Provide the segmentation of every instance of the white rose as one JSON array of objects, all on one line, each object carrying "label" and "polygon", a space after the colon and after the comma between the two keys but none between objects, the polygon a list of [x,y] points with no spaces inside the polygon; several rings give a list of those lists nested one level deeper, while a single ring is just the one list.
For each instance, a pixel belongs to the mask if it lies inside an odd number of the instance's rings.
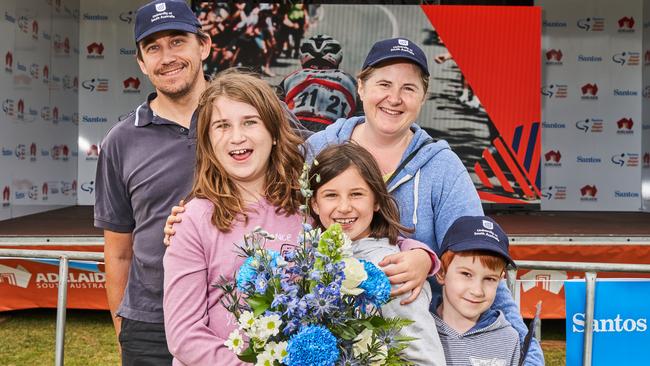
[{"label": "white rose", "polygon": [[341,285],[341,293],[349,295],[357,295],[361,294],[365,290],[358,288],[361,283],[367,279],[367,274],[362,263],[355,258],[349,257],[351,258],[345,258],[342,260],[345,264],[344,272],[345,278]]},{"label": "white rose", "polygon": [[[355,342],[353,346],[353,355],[357,357],[368,352],[368,350],[372,343],[373,335],[372,330],[368,329],[364,329],[354,340]],[[387,345],[381,345],[379,348],[378,354],[375,354],[371,360],[370,366],[379,366],[383,365],[387,356],[388,350]]]}]

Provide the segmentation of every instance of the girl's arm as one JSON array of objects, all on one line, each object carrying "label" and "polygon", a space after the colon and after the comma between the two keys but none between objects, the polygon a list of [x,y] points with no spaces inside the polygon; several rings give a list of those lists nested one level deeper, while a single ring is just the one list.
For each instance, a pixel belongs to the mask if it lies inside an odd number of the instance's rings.
[{"label": "girl's arm", "polygon": [[418,296],[428,276],[433,275],[437,272],[440,266],[439,260],[435,253],[425,244],[415,240],[399,237],[397,244],[402,252],[388,255],[378,264],[383,267],[390,266],[383,269],[386,274],[389,278],[392,284],[402,284],[398,287],[394,288],[391,292],[391,296],[399,296],[411,292],[410,297],[403,297],[401,301],[402,306],[408,304],[414,301]]},{"label": "girl's arm", "polygon": [[164,316],[168,347],[173,356],[184,364],[191,365],[214,365],[232,362],[237,357],[224,346],[225,340],[214,333],[208,326],[211,320],[208,314],[208,293],[212,290],[208,280],[206,257],[201,232],[202,221],[210,218],[197,215],[188,207],[188,211],[184,216],[183,222],[175,225],[176,231],[173,245],[167,248],[163,261],[164,267],[164,296],[163,300]]}]

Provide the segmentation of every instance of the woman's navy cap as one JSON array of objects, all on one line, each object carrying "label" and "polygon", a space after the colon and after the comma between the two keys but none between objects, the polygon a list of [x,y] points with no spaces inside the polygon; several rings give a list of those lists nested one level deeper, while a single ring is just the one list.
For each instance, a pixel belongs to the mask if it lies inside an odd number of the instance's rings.
[{"label": "woman's navy cap", "polygon": [[460,252],[473,250],[490,251],[504,258],[508,263],[514,267],[516,266],[509,254],[509,241],[508,237],[501,227],[492,219],[486,216],[464,216],[457,219],[448,230],[443,240],[441,247],[441,256],[445,251]]},{"label": "woman's navy cap", "polygon": [[201,26],[196,16],[189,7],[185,1],[171,0],[163,1],[159,0],[155,0],[143,6],[137,10],[135,26],[135,39],[136,43],[150,35],[161,31],[172,30],[176,30],[191,33],[197,33]]},{"label": "woman's navy cap", "polygon": [[397,59],[407,59],[415,63],[424,71],[427,76],[429,73],[426,56],[424,53],[416,44],[405,38],[393,38],[376,42],[371,49],[363,63],[362,70],[388,60]]}]

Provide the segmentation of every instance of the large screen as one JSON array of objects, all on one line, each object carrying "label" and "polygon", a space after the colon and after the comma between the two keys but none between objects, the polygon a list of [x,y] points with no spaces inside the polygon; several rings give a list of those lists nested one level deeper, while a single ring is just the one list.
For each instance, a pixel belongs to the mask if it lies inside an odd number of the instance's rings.
[{"label": "large screen", "polygon": [[[540,69],[541,11],[539,7],[477,6],[303,4],[293,3],[284,4],[199,2],[195,1],[193,7],[205,30],[212,37],[213,49],[206,65],[206,73],[212,74],[229,67],[246,66],[256,70],[273,85],[279,86],[279,92],[289,106],[309,128],[318,130],[336,118],[363,113],[356,98],[354,80],[371,45],[378,40],[394,37],[404,37],[420,45],[428,57],[431,76],[427,99],[417,123],[437,139],[447,140],[466,166],[483,202],[513,205],[538,204],[540,195]],[[300,72],[308,61],[310,48],[322,51],[329,47],[328,52],[342,58],[336,74]],[[330,93],[324,99],[314,88],[323,88]],[[321,75],[318,85],[306,85],[305,80],[319,79]],[[311,37],[322,35],[306,45]],[[340,44],[340,51],[333,45],[328,43]]]}]

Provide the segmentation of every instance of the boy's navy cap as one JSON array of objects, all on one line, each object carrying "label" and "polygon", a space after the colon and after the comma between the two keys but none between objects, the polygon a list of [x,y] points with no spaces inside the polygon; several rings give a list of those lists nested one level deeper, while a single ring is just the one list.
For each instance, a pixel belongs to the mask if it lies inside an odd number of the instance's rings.
[{"label": "boy's navy cap", "polygon": [[135,39],[136,44],[146,37],[157,32],[169,30],[176,30],[191,33],[197,33],[201,26],[196,16],[184,1],[172,0],[163,1],[159,0],[155,0],[143,6],[137,10],[135,26]]},{"label": "boy's navy cap", "polygon": [[497,223],[492,219],[486,216],[464,216],[457,219],[448,230],[443,240],[441,247],[441,255],[448,250],[455,252],[460,252],[474,250],[490,251],[504,258],[508,263],[514,267],[516,266],[509,254],[509,240],[507,235]]},{"label": "boy's navy cap", "polygon": [[364,62],[361,70],[363,70],[370,66],[374,66],[385,61],[395,59],[407,59],[415,63],[424,71],[426,75],[429,75],[426,56],[424,53],[416,44],[405,38],[392,38],[377,42],[373,45]]}]

